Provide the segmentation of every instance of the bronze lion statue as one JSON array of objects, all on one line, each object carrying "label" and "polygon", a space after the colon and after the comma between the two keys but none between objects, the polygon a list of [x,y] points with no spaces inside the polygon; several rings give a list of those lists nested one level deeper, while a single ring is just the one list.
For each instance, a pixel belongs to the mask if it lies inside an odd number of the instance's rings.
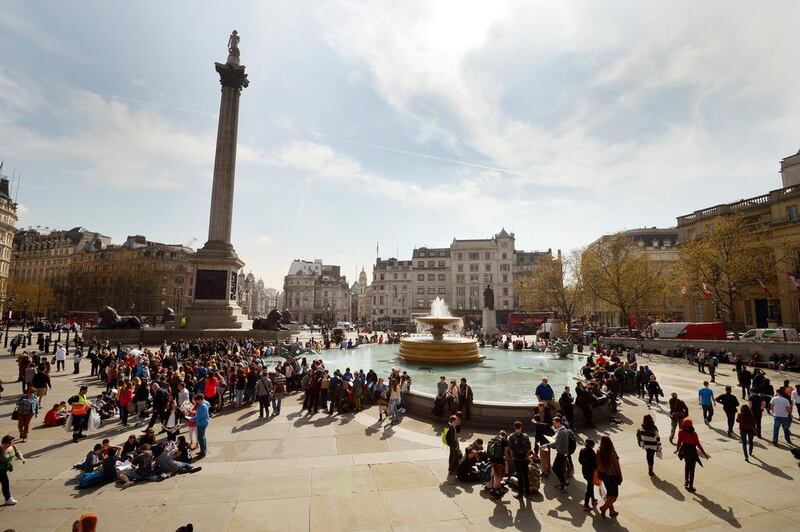
[{"label": "bronze lion statue", "polygon": [[269,330],[273,331],[284,330],[288,330],[288,328],[283,326],[282,323],[283,315],[278,309],[271,310],[266,318],[258,318],[253,321],[253,330]]},{"label": "bronze lion statue", "polygon": [[99,312],[99,320],[96,328],[101,329],[139,329],[142,325],[138,317],[132,316],[119,316],[114,308],[105,305]]}]

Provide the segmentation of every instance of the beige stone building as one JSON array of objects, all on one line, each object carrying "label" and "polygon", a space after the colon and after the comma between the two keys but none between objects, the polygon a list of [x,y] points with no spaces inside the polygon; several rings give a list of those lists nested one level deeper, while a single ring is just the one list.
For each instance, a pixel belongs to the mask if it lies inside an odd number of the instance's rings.
[{"label": "beige stone building", "polygon": [[110,244],[112,238],[82,227],[75,227],[68,230],[31,229],[21,230],[14,235],[9,284],[20,301],[28,299],[28,313],[33,316],[40,315],[47,316],[56,311],[61,312],[69,310],[71,302],[67,300],[70,293],[69,283],[72,264],[80,253],[102,250]]},{"label": "beige stone building", "polygon": [[[678,249],[679,231],[675,228],[661,228],[652,227],[628,230],[614,235],[605,235],[588,246],[590,248],[607,239],[619,234],[626,235],[636,244],[638,250],[647,257],[656,268],[662,270],[666,276],[671,266],[678,258]],[[632,327],[642,327],[653,321],[667,319],[680,322],[684,317],[684,307],[676,284],[673,290],[667,289],[661,296],[643,301],[639,309],[634,309],[630,318]],[[589,295],[583,310],[585,319],[594,326],[607,327],[626,327],[620,312],[616,307]]]},{"label": "beige stone building", "polygon": [[362,324],[370,323],[372,316],[372,287],[368,281],[368,277],[363,267],[359,275],[359,284],[357,298],[357,312],[353,317],[355,322]]},{"label": "beige stone building", "polygon": [[153,242],[140,235],[127,237],[126,242],[120,245],[109,245],[97,248],[90,246],[75,253],[70,263],[70,271],[66,285],[68,311],[94,312],[106,305],[113,307],[121,315],[131,314],[159,319],[165,307],[170,307],[178,314],[184,311],[192,299],[192,281],[194,273],[193,250],[183,245]]},{"label": "beige stone building", "polygon": [[371,316],[371,321],[380,328],[404,329],[408,327],[413,292],[412,261],[393,258],[384,259],[378,258],[373,271],[373,280],[371,288],[372,301]]},{"label": "beige stone building", "polygon": [[295,260],[291,263],[289,271],[284,280],[284,306],[290,310],[296,322],[308,324],[321,324],[331,326],[340,321],[351,321],[351,292],[345,276],[341,274],[340,266],[330,265],[324,265],[319,258],[313,261]]},{"label": "beige stone building", "polygon": [[7,178],[0,176],[0,315],[6,316],[5,311],[8,306],[6,302],[8,298],[12,296],[8,289],[14,236],[16,232],[17,212],[17,205],[12,199],[10,193],[9,181]]},{"label": "beige stone building", "polygon": [[421,247],[413,250],[412,257],[413,280],[412,287],[413,293],[411,301],[412,305],[410,312],[414,314],[429,314],[433,300],[438,297],[444,299],[451,308],[453,304],[453,291],[450,248],[433,248]]},{"label": "beige stone building", "polygon": [[[680,242],[687,241],[703,233],[714,221],[716,217],[730,213],[741,213],[749,223],[766,225],[768,229],[766,238],[775,258],[775,278],[763,287],[757,286],[742,287],[745,297],[739,303],[737,314],[741,320],[738,326],[743,329],[759,327],[780,326],[800,328],[799,290],[792,277],[800,281],[800,152],[781,160],[782,187],[759,196],[705,208],[677,218],[677,226]],[[707,321],[721,318],[721,314],[712,301],[704,298],[693,297],[685,300],[686,319],[693,321]]]}]

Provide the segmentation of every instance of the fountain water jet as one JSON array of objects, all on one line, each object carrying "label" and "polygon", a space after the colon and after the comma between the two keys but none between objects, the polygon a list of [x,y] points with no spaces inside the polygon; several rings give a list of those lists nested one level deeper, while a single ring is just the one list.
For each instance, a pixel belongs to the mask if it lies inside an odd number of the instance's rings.
[{"label": "fountain water jet", "polygon": [[479,354],[477,341],[472,339],[459,337],[444,337],[446,327],[460,322],[461,318],[450,315],[449,310],[444,300],[438,297],[431,303],[431,315],[416,318],[418,322],[431,326],[428,332],[432,338],[416,337],[401,339],[399,355],[408,363],[460,364],[465,364],[481,362],[485,358]]}]

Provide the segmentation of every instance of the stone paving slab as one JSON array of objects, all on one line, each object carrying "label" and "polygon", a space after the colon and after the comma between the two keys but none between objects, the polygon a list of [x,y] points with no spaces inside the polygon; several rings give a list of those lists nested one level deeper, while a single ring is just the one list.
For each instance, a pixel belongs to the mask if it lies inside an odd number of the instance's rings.
[{"label": "stone paving slab", "polygon": [[[281,530],[476,531],[501,529],[538,530],[577,528],[632,530],[766,530],[795,528],[800,506],[797,490],[800,468],[785,448],[774,448],[768,440],[757,440],[753,463],[745,464],[738,439],[726,437],[722,412],[718,410],[711,428],[696,422],[701,441],[713,457],[698,469],[695,495],[682,488],[683,464],[675,458],[666,440],[670,428],[664,405],[648,408],[641,400],[627,395],[623,400],[623,423],[580,434],[580,439],[610,434],[619,453],[625,479],[618,504],[620,519],[612,520],[583,512],[580,506],[586,485],[576,478],[564,495],[554,488],[555,479],[544,479],[542,493],[523,503],[508,496],[498,503],[489,499],[479,485],[463,485],[447,475],[447,450],[440,442],[442,422],[404,417],[398,425],[378,422],[375,408],[349,416],[300,415],[298,397],[287,397],[280,416],[259,420],[256,407],[226,410],[214,418],[208,431],[209,451],[201,472],[154,483],[142,483],[122,492],[113,484],[79,492],[75,488],[77,472],[71,469],[102,436],[119,443],[130,433],[140,434],[141,425],[124,430],[113,422],[76,445],[62,429],[44,429],[36,419],[28,442],[19,446],[30,460],[12,473],[12,491],[20,502],[16,507],[0,508],[0,526],[25,531],[69,530],[74,519],[87,510],[99,514],[102,530],[123,525],[126,530],[171,530],[192,521],[197,530]],[[649,362],[667,394],[675,390],[687,402],[694,420],[700,417],[694,394],[705,376],[687,364],[655,356]],[[656,462],[657,477],[647,477],[643,451],[636,446],[635,431],[645,413],[653,414],[665,444],[664,459]],[[0,402],[0,433],[16,433],[9,416],[14,402],[16,365],[6,357],[0,357],[0,375],[6,382],[6,395]],[[90,383],[93,394],[99,388],[93,378],[56,375],[47,401],[68,397],[82,381]],[[459,435],[463,445],[477,437],[491,438],[490,431],[465,426]],[[720,371],[715,393],[732,380],[731,371]],[[772,418],[764,417],[764,432],[771,436]],[[783,374],[768,372],[773,382],[783,381]],[[800,424],[794,423],[791,431],[797,436]],[[532,375],[532,388],[539,379]]]}]

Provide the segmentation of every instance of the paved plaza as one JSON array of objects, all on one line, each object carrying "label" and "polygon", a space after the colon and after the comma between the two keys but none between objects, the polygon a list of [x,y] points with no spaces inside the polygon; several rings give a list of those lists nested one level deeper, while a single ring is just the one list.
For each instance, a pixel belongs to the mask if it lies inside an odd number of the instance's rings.
[{"label": "paved plaza", "polygon": [[[544,479],[542,492],[523,503],[507,494],[501,502],[492,501],[480,485],[461,484],[447,474],[447,449],[439,440],[443,423],[406,417],[394,427],[378,422],[375,408],[353,416],[301,415],[297,394],[286,399],[280,416],[260,421],[256,407],[230,408],[212,419],[208,432],[209,452],[199,473],[136,485],[122,492],[115,484],[79,491],[75,488],[77,472],[71,468],[104,436],[119,444],[129,432],[140,434],[138,427],[123,430],[113,421],[76,445],[62,428],[42,428],[42,415],[34,420],[28,441],[19,445],[28,463],[15,465],[10,482],[17,506],[0,508],[0,528],[21,531],[70,530],[72,522],[85,511],[98,514],[101,530],[172,530],[191,521],[198,531],[247,530],[301,530],[450,531],[499,529],[548,530],[573,527],[624,530],[770,530],[795,528],[800,504],[797,495],[800,468],[786,447],[776,448],[763,439],[757,442],[753,462],[745,464],[738,439],[726,437],[721,409],[710,428],[697,421],[700,440],[712,457],[697,472],[696,494],[683,490],[683,466],[667,444],[669,421],[663,406],[652,409],[665,444],[664,459],[656,461],[656,477],[648,477],[644,453],[636,444],[635,432],[648,407],[632,396],[623,398],[624,423],[581,433],[578,437],[610,435],[618,449],[624,478],[617,507],[620,514],[616,521],[582,511],[583,481],[576,477],[566,493],[559,493],[554,478]],[[692,419],[700,419],[695,393],[703,377],[685,362],[653,356],[649,362],[667,395],[676,390],[689,406]],[[16,423],[9,418],[20,389],[14,359],[4,355],[0,360],[0,372],[6,387],[0,406],[0,433],[16,435]],[[76,392],[79,384],[88,383],[92,393],[99,389],[86,363],[82,375],[56,374],[44,409]],[[732,366],[721,367],[714,393],[722,393],[724,384],[733,384]],[[466,425],[461,433],[462,447],[478,435],[488,439],[490,430],[473,431]],[[799,375],[768,372],[773,381],[800,380]],[[772,419],[766,416],[764,434],[771,435]],[[541,377],[531,373],[531,390]]]}]

